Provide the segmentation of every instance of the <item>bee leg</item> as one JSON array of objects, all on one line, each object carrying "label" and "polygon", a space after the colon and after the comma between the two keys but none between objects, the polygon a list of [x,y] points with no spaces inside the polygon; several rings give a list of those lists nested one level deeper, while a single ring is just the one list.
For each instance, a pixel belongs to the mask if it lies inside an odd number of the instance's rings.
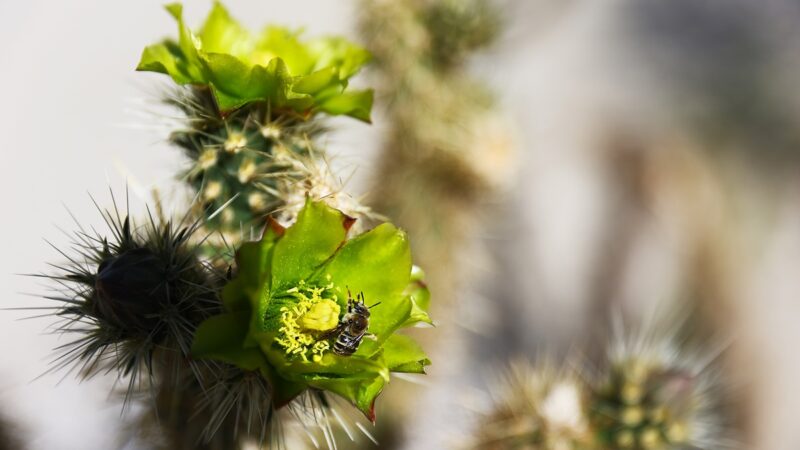
[{"label": "bee leg", "polygon": [[377,336],[374,334],[369,332],[364,334],[364,337],[370,339],[374,341],[377,341]]}]

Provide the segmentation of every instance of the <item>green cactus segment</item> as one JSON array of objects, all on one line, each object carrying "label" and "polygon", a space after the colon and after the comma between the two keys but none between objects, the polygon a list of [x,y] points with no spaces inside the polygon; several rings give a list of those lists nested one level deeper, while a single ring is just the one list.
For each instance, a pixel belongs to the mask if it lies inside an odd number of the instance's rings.
[{"label": "green cactus segment", "polygon": [[[390,371],[421,373],[430,362],[420,347],[408,337],[394,334],[399,328],[431,320],[420,305],[425,305],[428,294],[420,280],[412,281],[411,255],[406,235],[391,224],[384,224],[349,240],[347,236],[352,219],[323,203],[308,200],[294,224],[286,230],[274,223],[266,231],[261,241],[244,244],[237,254],[238,275],[222,290],[226,312],[202,323],[196,334],[192,350],[194,357],[221,360],[248,370],[258,370],[270,383],[277,406],[308,388],[327,390],[348,399],[373,421],[373,402],[389,378]],[[364,338],[353,356],[339,356],[331,350],[335,337],[325,336],[323,332],[333,330],[347,310],[348,288],[355,294],[363,293],[368,305],[381,302],[370,310],[368,331],[372,336]],[[286,386],[288,391],[276,392]]]},{"label": "green cactus segment", "polygon": [[241,26],[220,3],[215,3],[202,28],[196,34],[186,26],[182,17],[182,6],[176,3],[167,6],[168,11],[178,23],[178,38],[145,47],[137,70],[168,74],[178,84],[206,85],[211,88],[221,111],[230,111],[252,102],[267,102],[275,109],[284,109],[308,116],[320,111],[332,115],[347,115],[369,123],[373,97],[371,91],[347,91],[348,81],[371,58],[367,51],[341,38],[323,38],[304,41],[297,32],[278,27],[267,27],[260,33],[252,33]]},{"label": "green cactus segment", "polygon": [[[304,155],[308,150],[292,135],[285,139],[271,138],[270,132],[277,135],[279,128],[259,129],[254,118],[259,115],[257,111],[249,111],[249,115],[239,114],[223,118],[213,108],[202,113],[186,110],[189,127],[172,133],[171,141],[183,149],[193,164],[184,172],[183,178],[198,194],[199,204],[210,213],[224,207],[220,213],[208,222],[208,226],[225,231],[238,231],[241,225],[248,227],[257,219],[280,205],[275,194],[279,177],[291,178],[287,168],[289,155]],[[202,101],[203,92],[194,92],[194,101]],[[284,134],[290,134],[293,130],[283,129]]]}]

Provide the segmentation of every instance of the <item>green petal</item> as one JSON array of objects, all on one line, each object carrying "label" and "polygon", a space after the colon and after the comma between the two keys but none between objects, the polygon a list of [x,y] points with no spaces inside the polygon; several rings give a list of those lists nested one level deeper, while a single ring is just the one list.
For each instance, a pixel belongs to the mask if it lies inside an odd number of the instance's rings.
[{"label": "green petal", "polygon": [[[335,253],[345,239],[349,225],[352,220],[339,211],[332,208],[323,203],[308,200],[305,206],[300,212],[294,225],[287,229],[283,238],[279,240],[275,247],[272,265],[272,294],[281,293],[298,285],[301,280],[310,281],[313,273]],[[323,279],[321,284],[328,284]]]},{"label": "green petal", "polygon": [[219,2],[214,2],[212,9],[205,21],[204,25],[198,35],[202,43],[202,50],[208,53],[226,53],[238,58],[246,59],[253,50],[255,43],[253,36],[234,19],[230,15],[224,6]]},{"label": "green petal", "polygon": [[269,100],[276,104],[282,103],[285,98],[285,91],[288,80],[288,73],[285,65],[280,58],[274,58],[266,68],[259,65],[251,66],[231,55],[219,53],[211,53],[206,56],[205,65],[207,69],[209,81],[212,85],[221,110],[230,110],[249,102],[264,100]]},{"label": "green petal", "polygon": [[[282,27],[270,26],[264,29],[257,45],[256,52],[256,58],[280,57],[284,59],[290,72],[294,76],[306,75],[310,73],[314,70],[314,59],[304,44],[299,41],[299,32],[294,32]],[[253,61],[255,64],[259,61]]]},{"label": "green petal", "polygon": [[247,242],[241,245],[236,255],[237,271],[237,276],[223,288],[222,297],[226,310],[233,311],[250,310],[254,303],[252,299],[259,298],[262,293],[269,290],[272,256],[275,244],[279,237],[280,231],[272,227],[267,227],[261,240],[257,242]]},{"label": "green petal", "polygon": [[178,39],[147,47],[144,51],[137,69],[168,74],[179,84],[195,84],[208,85],[212,88],[219,107],[224,112],[241,107],[251,102],[268,101],[278,109],[289,108],[308,117],[320,111],[335,115],[348,115],[369,123],[372,103],[372,92],[344,92],[349,80],[371,57],[367,51],[341,38],[327,38],[305,42],[300,40],[300,33],[279,27],[268,27],[259,36],[255,36],[237,22],[219,2],[215,3],[199,33],[195,34],[184,24],[181,3],[170,4],[166,8],[178,23]]},{"label": "green petal", "polygon": [[248,311],[237,312],[219,315],[210,318],[203,322],[196,331],[191,350],[193,357],[213,359],[233,364],[245,370],[257,370],[263,368],[267,362],[264,356],[258,348],[244,348],[244,342],[249,329],[250,315]]},{"label": "green petal", "polygon": [[195,37],[190,30],[185,24],[182,17],[182,5],[179,3],[174,3],[166,6],[167,11],[174,17],[178,24],[178,30],[179,34],[178,45],[181,51],[182,57],[186,62],[185,69],[191,78],[193,82],[204,82],[204,76],[200,62],[200,57],[195,44]]},{"label": "green petal", "polygon": [[430,364],[430,361],[422,348],[411,338],[405,335],[393,334],[383,343],[383,357],[386,364],[392,372],[420,373],[424,373],[424,367]]},{"label": "green petal", "polygon": [[303,94],[316,94],[332,86],[337,87],[340,92],[341,89],[336,67],[328,67],[305,76],[297,78],[292,88],[292,91]]},{"label": "green petal", "polygon": [[412,268],[412,280],[406,288],[405,293],[412,305],[411,310],[407,319],[401,326],[401,328],[411,326],[421,322],[434,325],[427,312],[430,302],[430,293],[423,279],[425,274],[417,267]]},{"label": "green petal", "polygon": [[333,115],[347,115],[371,124],[371,110],[373,103],[373,90],[363,90],[361,91],[353,91],[347,92],[331,97],[320,104],[320,110]]},{"label": "green petal", "polygon": [[148,71],[162,73],[170,75],[174,81],[180,84],[186,84],[194,81],[186,69],[186,65],[178,48],[174,43],[162,43],[149,46],[144,49],[139,63],[136,70],[141,71]]},{"label": "green petal", "polygon": [[269,382],[272,398],[272,403],[275,408],[279,408],[286,405],[308,388],[308,385],[304,383],[291,381],[287,380],[275,375],[271,372],[266,370],[262,370],[262,374]]},{"label": "green petal", "polygon": [[337,253],[332,260],[320,273],[320,283],[330,278],[340,290],[347,287],[352,290],[353,296],[363,292],[368,305],[379,302],[371,311],[369,331],[377,336],[377,341],[364,340],[361,345],[369,347],[386,339],[390,333],[406,320],[411,309],[410,301],[402,294],[408,284],[411,268],[411,258],[409,245],[405,233],[390,224],[385,223],[347,242]]},{"label": "green petal", "polygon": [[407,319],[397,328],[403,328],[413,326],[420,323],[426,323],[433,326],[433,321],[425,310],[418,306],[413,296],[408,298],[411,303],[411,308],[408,315]]},{"label": "green petal", "polygon": [[356,379],[371,378],[378,376],[388,380],[390,372],[384,362],[357,356],[343,357],[327,353],[321,363],[305,362],[297,360],[287,361],[282,365],[277,365],[276,370],[282,374],[291,374],[287,378],[309,382],[316,380],[331,378],[341,378]]},{"label": "green petal", "polygon": [[334,37],[329,37],[310,41],[307,45],[314,56],[316,60],[316,68],[331,67],[338,67],[338,78],[345,80],[356,74],[371,58],[369,51],[342,38]]},{"label": "green petal", "polygon": [[349,379],[331,379],[317,380],[310,382],[310,386],[336,393],[354,404],[370,421],[375,422],[374,402],[376,398],[382,390],[386,382],[384,378],[380,377],[375,377],[370,379],[361,379],[357,380]]}]

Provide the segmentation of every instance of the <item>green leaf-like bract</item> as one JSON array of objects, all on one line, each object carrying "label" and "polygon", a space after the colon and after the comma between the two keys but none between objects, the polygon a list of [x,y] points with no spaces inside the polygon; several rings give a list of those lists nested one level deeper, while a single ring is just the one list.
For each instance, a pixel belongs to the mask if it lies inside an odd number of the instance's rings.
[{"label": "green leaf-like bract", "polygon": [[265,101],[277,110],[287,109],[305,116],[320,112],[336,115],[347,115],[369,123],[373,97],[372,90],[355,91],[346,89],[349,80],[371,57],[366,50],[341,38],[333,37],[302,41],[298,32],[272,26],[266,28],[260,33],[252,33],[241,26],[220,3],[215,3],[201,30],[195,33],[184,24],[181,4],[167,5],[168,11],[178,23],[178,39],[165,41],[144,48],[137,70],[168,74],[178,84],[206,85],[211,88],[221,111],[230,111],[252,102]]},{"label": "green leaf-like bract", "polygon": [[[243,244],[237,255],[238,274],[224,289],[223,296],[226,312],[201,324],[195,336],[192,352],[195,357],[216,359],[236,365],[245,370],[259,371],[271,384],[275,406],[281,406],[308,388],[326,389],[347,399],[374,421],[373,404],[392,372],[424,373],[424,366],[430,363],[422,349],[410,338],[395,333],[399,328],[430,321],[423,307],[427,307],[427,290],[418,276],[412,277],[411,255],[406,234],[387,222],[348,241],[347,235],[352,219],[322,203],[308,200],[294,225],[285,230],[278,226],[268,227],[260,241]],[[371,310],[368,330],[375,338],[364,338],[353,356],[340,356],[329,350],[317,359],[301,358],[286,351],[276,340],[282,332],[274,317],[281,317],[281,308],[294,308],[299,300],[294,295],[298,286],[327,289],[344,314],[347,307],[348,289],[364,295],[368,303],[381,302]]]}]

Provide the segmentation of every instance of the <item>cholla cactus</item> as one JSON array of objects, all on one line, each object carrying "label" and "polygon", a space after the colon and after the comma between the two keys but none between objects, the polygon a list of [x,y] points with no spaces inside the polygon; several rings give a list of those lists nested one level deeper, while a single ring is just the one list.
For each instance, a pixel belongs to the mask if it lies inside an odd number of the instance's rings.
[{"label": "cholla cactus", "polygon": [[[422,261],[448,268],[451,274],[457,273],[451,262],[476,258],[455,255],[456,249],[480,222],[480,212],[486,200],[510,179],[512,143],[506,122],[492,108],[491,95],[484,85],[470,76],[464,67],[468,56],[491,43],[499,30],[498,16],[485,0],[453,1],[402,0],[402,1],[362,1],[361,31],[375,59],[374,72],[379,83],[381,99],[385,99],[391,127],[387,134],[370,194],[376,208],[394,218],[413,235]],[[431,282],[444,292],[453,292],[447,275],[430,272]]]},{"label": "cholla cactus", "polygon": [[565,370],[557,370],[547,364],[540,368],[535,368],[525,361],[512,364],[507,374],[496,382],[492,395],[492,409],[486,416],[481,418],[473,441],[468,447],[477,450],[529,449],[534,450],[571,450],[591,448],[588,415],[588,391],[580,377]]},{"label": "cholla cactus", "polygon": [[711,358],[685,351],[676,345],[675,333],[660,333],[661,328],[656,326],[641,334],[619,332],[612,342],[601,372],[590,376],[595,370],[571,364],[572,370],[554,370],[552,365],[546,362],[538,365],[520,364],[512,365],[507,376],[491,386],[492,402],[491,410],[478,420],[478,425],[469,447],[484,450],[525,449],[540,450],[650,450],[725,449],[736,448],[735,437],[724,406],[726,387]]},{"label": "cholla cactus", "polygon": [[502,183],[506,178],[511,151],[508,129],[502,127],[491,105],[491,94],[483,84],[469,76],[464,67],[467,58],[480,49],[491,44],[499,31],[499,19],[494,9],[484,0],[452,1],[406,0],[398,2],[374,1],[363,2],[362,33],[376,59],[374,65],[381,87],[380,94],[386,97],[393,128],[382,156],[382,170],[377,178],[378,200],[393,208],[403,209],[392,203],[394,192],[404,192],[402,183],[418,186],[433,195],[453,197],[446,204],[461,201],[465,203],[483,198],[490,189]]},{"label": "cholla cactus", "polygon": [[158,222],[152,218],[142,227],[135,226],[129,216],[116,210],[101,212],[110,229],[110,236],[87,232],[82,226],[74,235],[74,256],[62,251],[69,263],[55,266],[60,273],[53,275],[42,275],[57,281],[59,294],[47,297],[61,303],[54,314],[63,321],[55,330],[78,337],[59,348],[60,354],[56,359],[54,369],[73,365],[79,368],[83,376],[90,376],[98,371],[117,370],[122,375],[130,376],[129,394],[133,392],[139,375],[153,373],[153,362],[157,352],[171,353],[184,358],[188,356],[195,328],[203,320],[219,310],[218,294],[224,282],[224,275],[212,265],[200,259],[197,245],[192,243],[192,235],[197,229],[197,223]]},{"label": "cholla cactus", "polygon": [[672,335],[660,335],[652,330],[637,336],[619,334],[610,347],[606,372],[593,386],[592,421],[602,448],[613,449],[655,449],[662,450],[692,448],[712,449],[717,448],[729,448],[731,437],[725,435],[726,419],[722,406],[724,386],[710,359],[689,353],[679,347]]},{"label": "cholla cactus", "polygon": [[173,4],[166,7],[178,23],[178,39],[149,46],[144,50],[138,69],[168,74],[175,82],[184,87],[167,96],[166,101],[179,109],[185,117],[185,125],[171,134],[171,141],[184,150],[191,164],[184,174],[185,179],[199,195],[201,207],[215,210],[224,206],[221,213],[209,222],[215,228],[229,233],[248,228],[285,203],[283,184],[294,184],[310,178],[300,158],[317,158],[311,141],[323,128],[315,117],[319,114],[346,115],[365,121],[370,121],[372,91],[347,90],[348,81],[369,58],[369,53],[342,38],[326,38],[303,41],[299,32],[272,26],[259,33],[251,33],[234,20],[220,3],[216,3],[202,27],[196,34],[183,23],[181,5]]},{"label": "cholla cactus", "polygon": [[[374,422],[374,402],[394,372],[422,373],[429,361],[419,345],[396,330],[427,321],[428,290],[418,271],[413,271],[406,234],[387,222],[367,231],[375,215],[343,192],[311,138],[322,130],[317,115],[346,115],[368,122],[373,92],[347,90],[348,81],[370,57],[366,51],[338,37],[303,41],[298,33],[273,26],[256,35],[244,29],[216,2],[200,32],[194,33],[183,22],[180,4],[166,7],[178,23],[178,38],[145,48],[138,69],[168,74],[180,87],[166,99],[184,113],[186,121],[170,137],[192,160],[184,177],[197,192],[196,204],[177,227],[166,221],[135,228],[127,213],[104,212],[112,237],[94,236],[81,229],[76,235],[77,254],[55,279],[64,287],[56,314],[66,322],[56,330],[81,334],[79,338],[63,347],[55,369],[75,362],[86,376],[105,368],[129,379],[128,397],[149,391],[155,394],[132,439],[147,437],[147,445],[166,448],[224,448],[283,443],[293,424],[317,447],[321,439],[335,449],[332,427],[336,423],[352,438],[344,403],[349,403]],[[199,228],[210,228],[209,234],[194,236]],[[235,262],[225,252],[236,248]],[[357,420],[355,426],[369,434]]]},{"label": "cholla cactus", "polygon": [[[470,75],[465,64],[470,56],[491,43],[499,31],[498,15],[488,2],[483,0],[450,1],[428,0],[379,0],[360,2],[360,28],[363,40],[374,57],[371,73],[376,80],[378,97],[384,104],[388,126],[369,193],[371,206],[393,218],[398,225],[409,231],[418,263],[425,267],[431,288],[437,293],[437,306],[452,309],[464,288],[457,281],[477,278],[466,272],[486,261],[486,255],[465,244],[475,242],[470,237],[479,234],[487,203],[512,177],[509,171],[512,148],[506,121],[500,119],[492,104],[492,95],[485,85]],[[397,435],[402,429],[415,430],[426,427],[427,417],[414,412],[442,407],[434,395],[414,395],[402,391],[389,411],[397,425],[388,433]],[[443,347],[453,345],[457,339],[440,339],[429,344],[445,354],[462,350]],[[433,434],[425,431],[416,433],[412,446],[437,446],[426,440]],[[443,320],[457,321],[457,314],[450,310]],[[436,385],[442,386],[454,380],[442,378]]]},{"label": "cholla cactus", "polygon": [[[223,294],[225,313],[208,319],[199,327],[192,351],[196,357],[214,359],[233,364],[246,371],[257,371],[269,382],[273,404],[280,407],[310,388],[333,392],[349,400],[371,420],[375,419],[374,400],[389,380],[390,371],[420,373],[429,362],[419,346],[409,338],[393,333],[399,328],[430,320],[417,299],[423,300],[411,278],[411,261],[407,238],[391,224],[384,224],[349,240],[347,234],[353,219],[319,202],[309,201],[292,226],[286,229],[275,223],[266,230],[261,242],[243,244],[237,255],[238,275],[226,287]],[[358,293],[354,299],[351,289]]]}]

